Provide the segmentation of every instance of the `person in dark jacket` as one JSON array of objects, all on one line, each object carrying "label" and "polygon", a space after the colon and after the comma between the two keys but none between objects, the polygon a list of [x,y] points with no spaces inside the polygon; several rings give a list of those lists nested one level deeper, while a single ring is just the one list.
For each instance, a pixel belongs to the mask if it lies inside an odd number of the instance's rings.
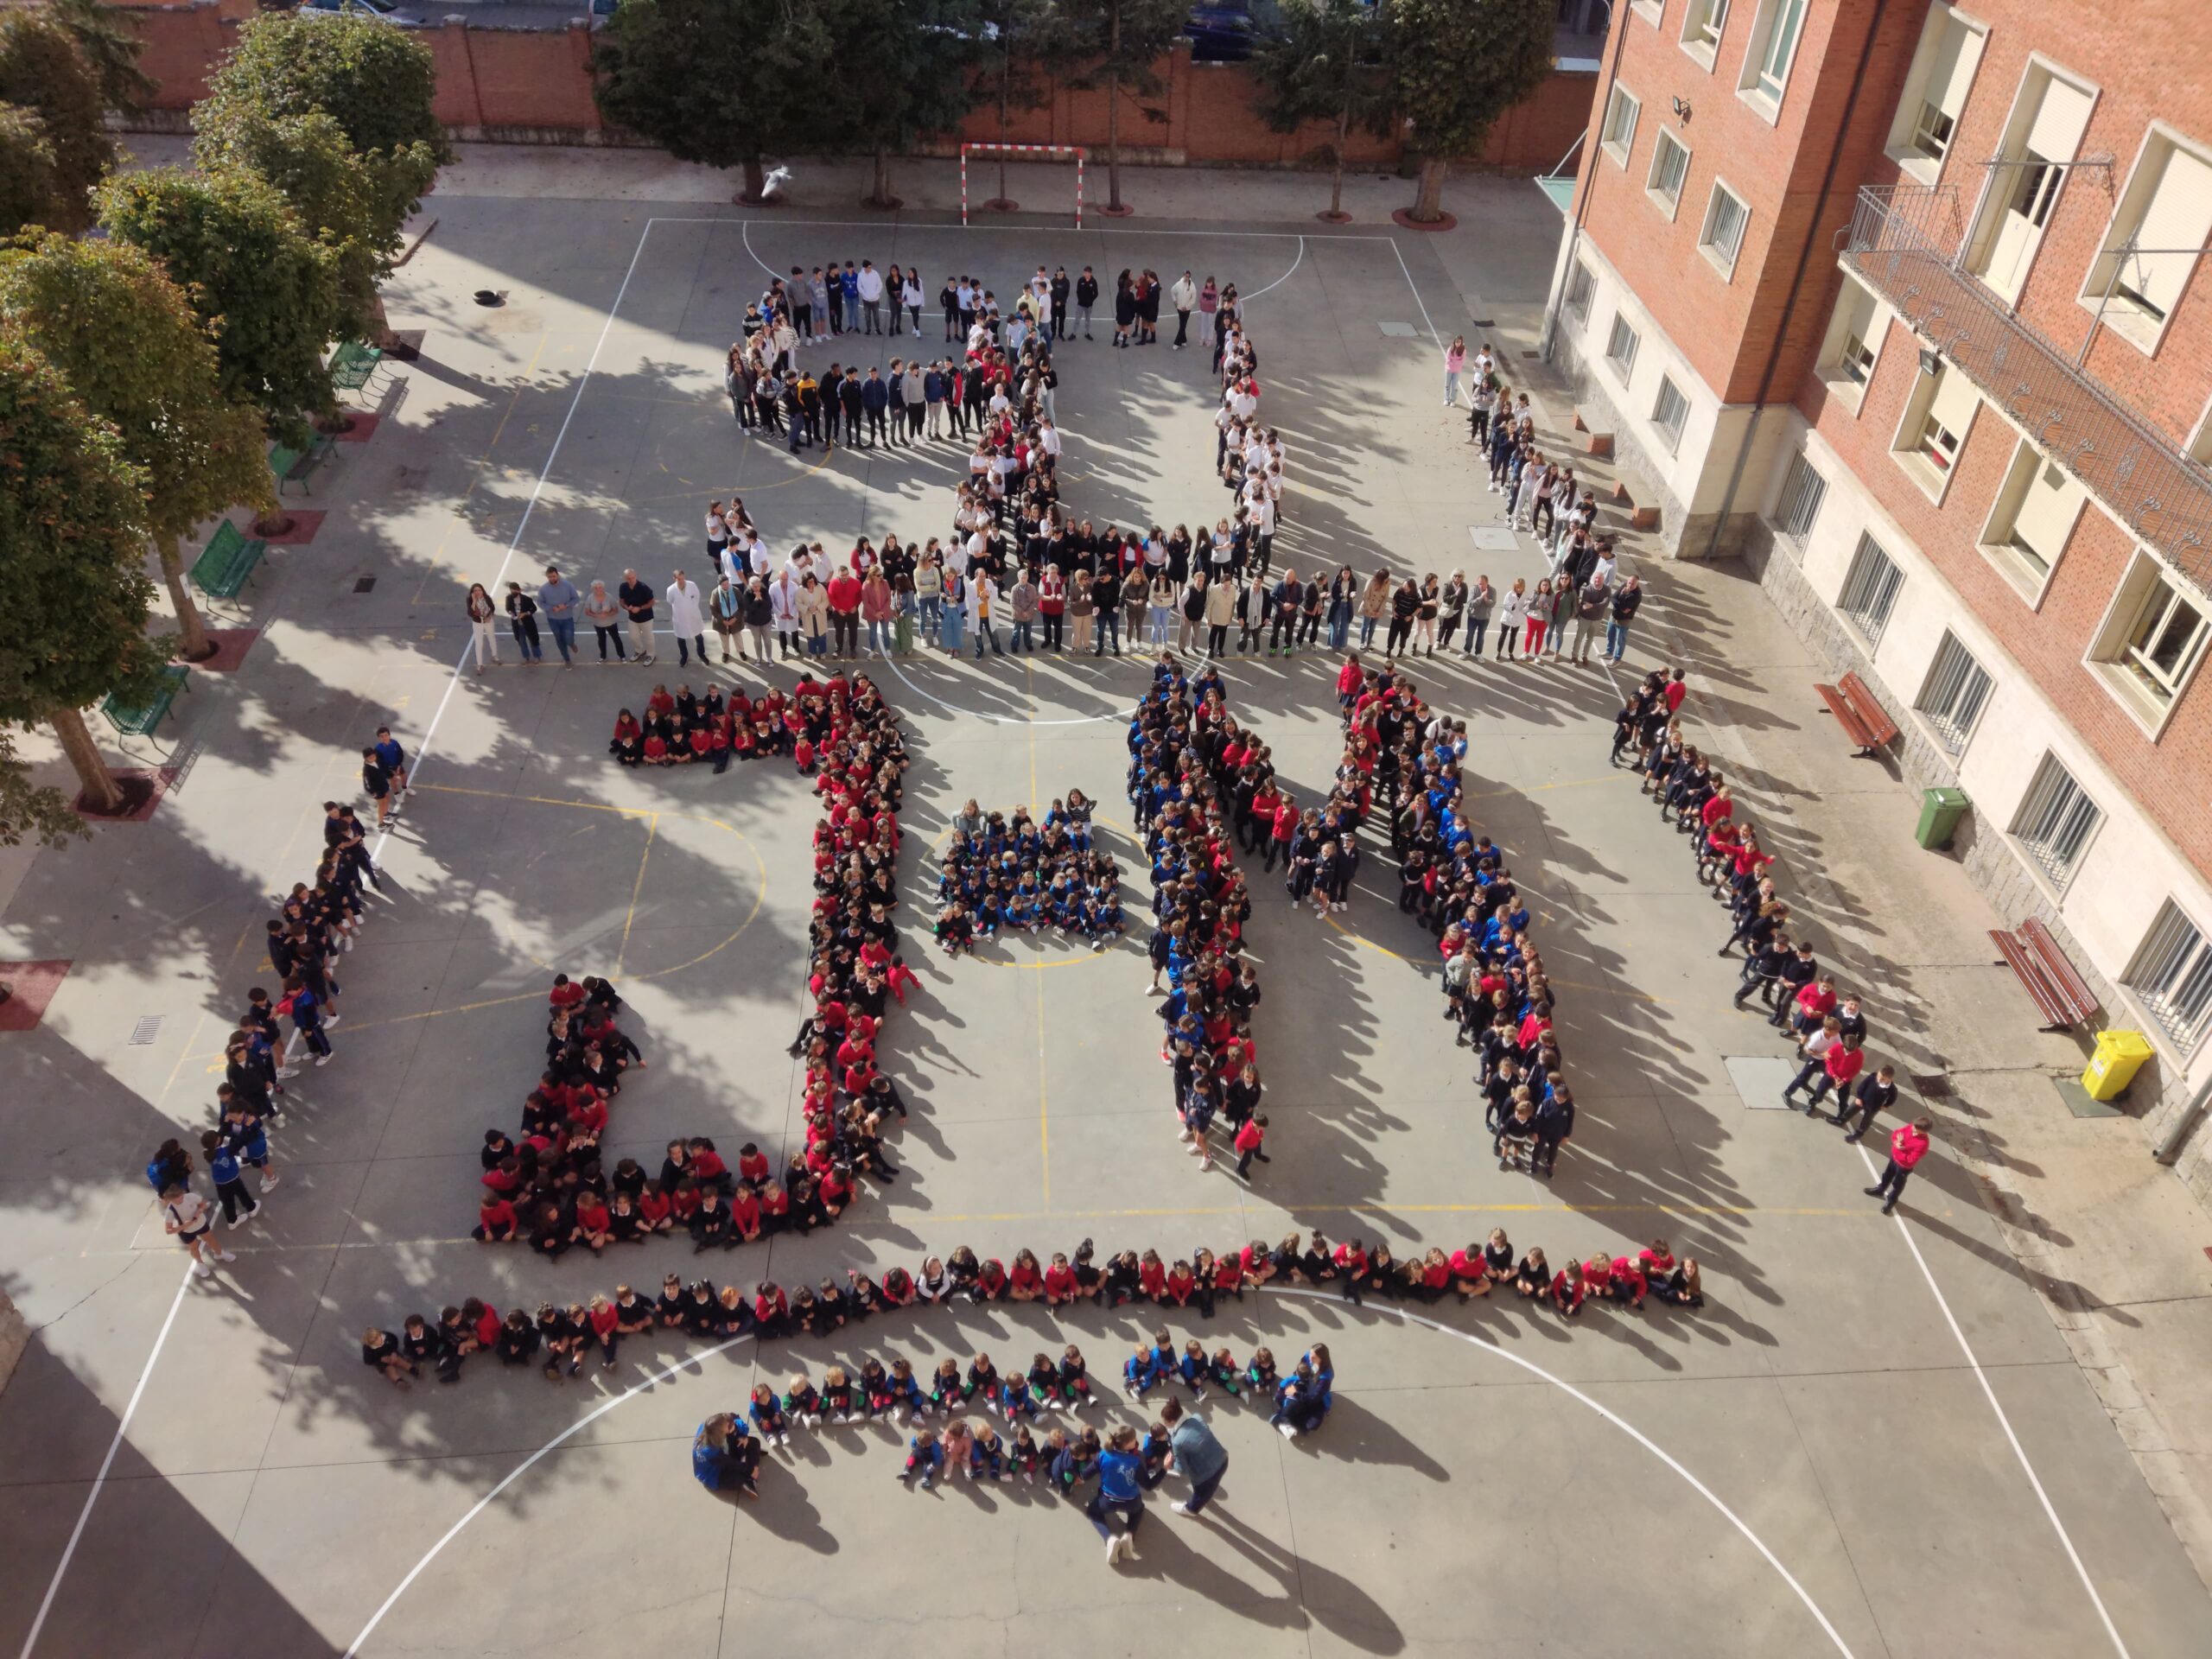
[{"label": "person in dark jacket", "polygon": [[1091,313],[1099,296],[1099,285],[1090,266],[1085,265],[1075,284],[1074,295],[1084,339],[1091,340]]},{"label": "person in dark jacket", "polygon": [[1616,662],[1622,660],[1631,625],[1643,599],[1639,577],[1630,576],[1613,597],[1605,650],[1606,661]]},{"label": "person in dark jacket", "polygon": [[861,424],[865,397],[858,369],[849,369],[838,390],[838,406],[843,416],[845,440],[849,445],[860,446],[862,439]]},{"label": "person in dark jacket", "polygon": [[1535,1141],[1531,1158],[1531,1173],[1549,1176],[1554,1171],[1560,1146],[1573,1135],[1575,1109],[1570,1090],[1563,1083],[1556,1084],[1538,1107],[1535,1115]]},{"label": "person in dark jacket", "polygon": [[861,386],[861,398],[867,416],[869,443],[866,447],[888,443],[886,415],[889,404],[889,389],[876,369],[871,368],[867,379]]}]

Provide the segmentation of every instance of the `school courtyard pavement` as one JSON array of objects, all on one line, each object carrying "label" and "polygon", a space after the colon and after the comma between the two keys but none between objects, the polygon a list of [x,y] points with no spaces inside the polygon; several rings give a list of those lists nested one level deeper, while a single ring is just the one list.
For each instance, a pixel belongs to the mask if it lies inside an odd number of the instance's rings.
[{"label": "school courtyard pavement", "polygon": [[[33,1029],[0,1030],[0,1281],[31,1334],[0,1403],[0,1650],[42,1655],[740,1652],[766,1642],[871,1653],[1138,1652],[1166,1641],[1243,1654],[2202,1655],[2212,1227],[2125,1118],[2075,1118],[2050,1080],[2082,1063],[1989,958],[1986,911],[1952,861],[1912,845],[1913,802],[1828,729],[1807,652],[1739,569],[1643,563],[1653,594],[1622,670],[1419,663],[1424,691],[1471,727],[1470,793],[1535,904],[1581,1122],[1551,1181],[1497,1171],[1439,1002],[1430,941],[1394,908],[1395,871],[1371,851],[1351,912],[1324,924],[1255,881],[1271,1162],[1248,1187],[1177,1146],[1141,950],[1014,940],[951,964],[925,945],[931,847],[963,800],[1002,807],[1085,788],[1144,902],[1121,783],[1141,661],[902,659],[880,670],[912,740],[905,934],[923,987],[888,1028],[887,1064],[918,1108],[895,1142],[902,1175],[830,1233],[703,1264],[673,1243],[557,1264],[467,1243],[481,1129],[512,1125],[543,1050],[542,989],[555,969],[611,973],[652,1065],[616,1103],[613,1149],[649,1160],[677,1133],[791,1143],[811,797],[779,765],[638,777],[604,756],[613,714],[677,666],[461,671],[465,585],[558,565],[576,580],[700,569],[705,500],[739,493],[771,543],[943,533],[957,454],[802,454],[741,439],[720,395],[720,358],[765,270],[849,257],[976,272],[1004,291],[1040,262],[1211,272],[1243,285],[1294,485],[1277,562],[1535,577],[1537,552],[1503,525],[1440,400],[1439,337],[1489,335],[1518,373],[1551,270],[1557,215],[1526,181],[1456,181],[1452,234],[1394,230],[1407,184],[1355,179],[1349,227],[1316,226],[1324,183],[1306,176],[1129,173],[1134,219],[1072,227],[1041,210],[962,232],[952,168],[907,166],[899,217],[860,211],[853,169],[800,167],[788,206],[742,213],[721,181],[645,156],[472,150],[442,181],[389,301],[423,348],[356,400],[374,415],[290,506],[323,515],[220,620],[252,634],[234,671],[195,674],[175,723],[117,761],[174,769],[156,815],[60,852],[0,855],[0,961],[67,963]],[[651,1340],[563,1385],[474,1362],[457,1387],[391,1390],[358,1363],[359,1330],[477,1294],[504,1308],[698,1271],[792,1283],[950,1250],[1223,1247],[1296,1227],[1452,1249],[1498,1227],[1560,1259],[1665,1236],[1706,1264],[1707,1309],[1560,1319],[1502,1305],[1406,1309],[1265,1294],[1170,1330],[1279,1356],[1331,1344],[1339,1402],[1323,1434],[1287,1445],[1245,1404],[1206,1406],[1233,1459],[1218,1518],[1191,1522],[1154,1503],[1135,1561],[1109,1570],[1080,1516],[1025,1484],[899,1493],[888,1431],[804,1432],[771,1457],[760,1505],[719,1504],[689,1478],[692,1428],[766,1380],[874,1352],[1027,1358],[1074,1340],[1108,1378],[1151,1319],[999,1308],[879,1319],[841,1340],[694,1352]],[[1774,1108],[1783,1046],[1729,1003],[1721,914],[1606,747],[1619,682],[1677,661],[1691,668],[1690,724],[1782,848],[1782,879],[1938,1130],[1896,1217],[1860,1195],[1875,1168],[1831,1128]],[[359,746],[382,722],[420,757],[416,790],[381,855],[391,889],[347,957],[335,1064],[301,1077],[265,1220],[224,1236],[240,1260],[210,1285],[188,1281],[137,1173],[158,1141],[208,1122],[221,1036],[263,966],[255,942],[272,895],[312,871],[322,799],[353,797]],[[1095,520],[1193,522],[1219,514],[1204,357],[1093,342],[1065,351],[1067,499]],[[1338,756],[1331,659],[1233,662],[1231,695],[1302,795],[1325,788]],[[1042,210],[1070,181],[1038,168],[1014,192]]]}]

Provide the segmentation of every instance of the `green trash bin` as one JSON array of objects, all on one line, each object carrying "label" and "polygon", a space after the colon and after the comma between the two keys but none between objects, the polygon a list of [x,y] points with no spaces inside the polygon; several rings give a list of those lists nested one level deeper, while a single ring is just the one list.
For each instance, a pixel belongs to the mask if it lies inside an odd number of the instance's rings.
[{"label": "green trash bin", "polygon": [[1924,849],[1937,849],[1948,845],[1959,822],[1971,804],[1968,798],[1963,791],[1952,786],[1927,789],[1923,793],[1923,807],[1916,831],[1916,840]]}]

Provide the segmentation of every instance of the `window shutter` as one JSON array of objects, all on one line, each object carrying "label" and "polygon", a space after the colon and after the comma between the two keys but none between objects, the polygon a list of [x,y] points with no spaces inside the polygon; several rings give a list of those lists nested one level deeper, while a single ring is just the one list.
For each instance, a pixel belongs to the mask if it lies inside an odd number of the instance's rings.
[{"label": "window shutter", "polygon": [[[2170,149],[2160,180],[2145,212],[2136,238],[2138,247],[2145,250],[2201,249],[2212,228],[2212,167],[2192,153],[2177,149]],[[2123,258],[2120,281],[2148,300],[2161,315],[2171,315],[2196,259],[2193,253],[2147,252]]]},{"label": "window shutter", "polygon": [[2088,121],[2091,105],[2089,95],[2065,81],[2048,79],[2024,147],[2048,161],[2066,163],[2073,160]]}]

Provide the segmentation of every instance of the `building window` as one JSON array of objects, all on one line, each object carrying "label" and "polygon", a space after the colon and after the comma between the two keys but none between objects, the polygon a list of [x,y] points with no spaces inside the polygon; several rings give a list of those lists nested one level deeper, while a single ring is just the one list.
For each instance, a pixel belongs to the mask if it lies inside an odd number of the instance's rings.
[{"label": "building window", "polygon": [[2056,757],[2047,753],[2016,814],[2011,833],[2056,886],[2063,890],[2102,815]]},{"label": "building window", "polygon": [[2212,952],[2196,926],[2169,899],[2163,907],[2122,981],[2167,1035],[2183,1051],[2192,1050],[2202,1035],[2208,1014],[2212,1014]]},{"label": "building window", "polygon": [[1687,399],[1669,377],[1662,375],[1652,415],[1654,426],[1665,440],[1669,453],[1677,450],[1690,407]]},{"label": "building window", "polygon": [[1731,0],[1691,0],[1686,10],[1681,44],[1696,59],[1710,70],[1728,15]]},{"label": "building window", "polygon": [[1605,353],[1624,382],[1630,378],[1640,345],[1640,336],[1629,323],[1624,315],[1616,314]]},{"label": "building window", "polygon": [[1944,4],[1930,10],[1889,138],[1889,153],[1909,172],[1932,183],[1948,155],[1981,52],[1985,33]]},{"label": "building window", "polygon": [[1573,264],[1565,296],[1565,309],[1579,325],[1587,319],[1595,287],[1594,277],[1587,266],[1577,260]]},{"label": "building window", "polygon": [[1656,139],[1647,180],[1647,191],[1671,219],[1677,210],[1688,168],[1691,152],[1672,132],[1662,127]]},{"label": "building window", "polygon": [[1625,166],[1640,112],[1640,101],[1624,87],[1615,85],[1608,102],[1601,137],[1601,149],[1619,165]]},{"label": "building window", "polygon": [[1961,754],[1993,688],[1993,681],[1952,633],[1945,632],[1916,706],[1944,751],[1954,758]]},{"label": "building window", "polygon": [[2141,345],[2154,344],[2185,289],[2208,235],[2212,235],[2212,162],[2156,130],[2148,138],[2084,287],[2082,300],[2093,308],[2101,305],[2104,320]]},{"label": "building window", "polygon": [[2121,584],[2092,654],[2154,719],[2162,719],[2203,655],[2208,632],[2212,631],[2204,614],[2149,553],[2139,550],[2136,562]]},{"label": "building window", "polygon": [[1802,451],[1794,457],[1774,513],[1774,525],[1783,534],[1802,545],[1808,538],[1825,499],[1826,481]]},{"label": "building window", "polygon": [[1732,274],[1741,248],[1749,209],[1726,185],[1715,181],[1699,240],[1700,248],[1724,275]]},{"label": "building window", "polygon": [[1863,534],[1837,602],[1837,609],[1854,624],[1871,648],[1878,645],[1891,613],[1904,578],[1896,566],[1871,536]]},{"label": "building window", "polygon": [[1901,464],[1930,497],[1940,500],[1945,492],[1980,400],[1969,380],[1951,364],[1941,364],[1934,374],[1923,373],[1907,403],[1892,448]]},{"label": "building window", "polygon": [[2079,480],[2023,439],[2018,445],[1982,536],[1981,547],[2031,600],[2037,599],[2072,532],[2088,494]]},{"label": "building window", "polygon": [[1842,391],[1854,410],[1871,379],[1887,317],[1872,290],[1848,273],[1845,273],[1818,363],[1820,376]]},{"label": "building window", "polygon": [[1992,182],[1968,246],[1968,265],[1993,290],[2009,302],[2019,295],[2069,164],[2077,151],[2092,111],[2092,93],[2054,75],[2040,64],[2030,64],[1992,172]]},{"label": "building window", "polygon": [[1778,110],[1805,21],[1808,0],[1764,0],[1754,24],[1739,85],[1739,89],[1771,115]]}]

